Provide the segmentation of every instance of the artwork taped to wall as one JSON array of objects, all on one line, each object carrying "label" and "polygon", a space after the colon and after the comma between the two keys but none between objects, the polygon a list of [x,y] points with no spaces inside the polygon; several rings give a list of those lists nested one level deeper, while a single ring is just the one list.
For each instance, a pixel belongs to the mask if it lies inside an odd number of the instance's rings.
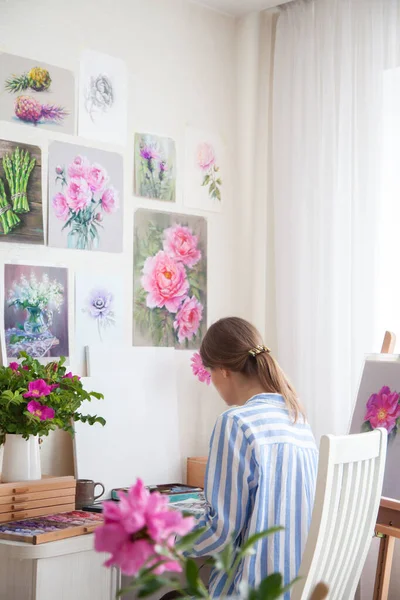
[{"label": "artwork taped to wall", "polygon": [[198,348],[205,333],[207,320],[207,222],[203,217],[199,217],[140,209],[135,212],[134,235],[134,327],[133,342],[135,346],[173,346],[178,349],[189,349]]},{"label": "artwork taped to wall", "polygon": [[172,202],[176,202],[176,154],[175,143],[172,139],[149,134],[145,134],[135,133],[134,172],[134,192],[136,196]]},{"label": "artwork taped to wall", "polygon": [[126,314],[124,280],[121,275],[106,274],[102,273],[96,274],[84,272],[77,272],[75,280],[75,345],[79,363],[78,371],[84,373],[85,363],[85,346],[99,344],[122,343],[127,341]]},{"label": "artwork taped to wall", "polygon": [[61,142],[53,142],[49,149],[49,245],[53,247],[87,250],[113,252],[123,252],[123,158],[118,154]]},{"label": "artwork taped to wall", "polygon": [[42,201],[42,153],[40,147],[0,139],[0,241],[36,244],[44,244]]},{"label": "artwork taped to wall", "polygon": [[82,52],[80,67],[79,106],[78,132],[80,136],[121,145],[126,145],[127,123],[127,99],[128,91],[126,66],[123,60],[89,50]]},{"label": "artwork taped to wall", "polygon": [[398,476],[398,467],[400,456],[400,355],[385,355],[381,354],[368,356],[365,362],[351,424],[350,433],[357,433],[370,431],[381,426],[388,431],[388,444],[386,465],[382,495],[393,499],[400,500],[400,480]]},{"label": "artwork taped to wall", "polygon": [[46,130],[52,130],[62,133],[75,134],[75,82],[73,73],[65,69],[27,58],[4,53],[0,53],[0,119]]},{"label": "artwork taped to wall", "polygon": [[68,325],[68,281],[66,268],[22,265],[16,264],[6,264],[4,274],[4,322],[6,349],[7,358],[17,358],[20,351],[25,351],[35,358],[69,356]]},{"label": "artwork taped to wall", "polygon": [[218,212],[222,210],[225,189],[224,156],[224,148],[219,135],[187,127],[186,132],[185,177],[184,204],[188,207],[201,210]]}]

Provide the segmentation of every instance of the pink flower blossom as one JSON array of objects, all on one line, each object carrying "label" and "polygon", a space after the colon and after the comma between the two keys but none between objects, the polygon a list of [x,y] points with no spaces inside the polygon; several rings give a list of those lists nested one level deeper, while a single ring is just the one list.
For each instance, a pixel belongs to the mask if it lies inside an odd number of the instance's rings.
[{"label": "pink flower blossom", "polygon": [[164,244],[163,242],[164,251],[171,257],[189,267],[193,267],[201,258],[201,253],[197,246],[198,241],[197,236],[193,235],[191,229],[187,227],[176,225],[176,226],[169,228],[164,231]]},{"label": "pink flower blossom", "polygon": [[81,378],[79,376],[71,374],[73,373],[71,372],[69,372],[62,377],[64,379],[66,378],[71,379],[75,379],[80,380]]},{"label": "pink flower blossom", "polygon": [[[186,534],[194,527],[194,518],[184,518],[180,512],[169,509],[167,505],[168,500],[157,493],[151,494],[144,486],[142,481],[138,480],[136,484],[130,488],[128,494],[120,493],[120,503],[105,502],[103,506],[105,523],[102,527],[97,528],[95,532],[95,549],[99,552],[106,552],[111,554],[105,566],[117,565],[125,575],[135,575],[146,564],[150,566],[164,559],[156,553],[156,544],[172,545],[172,536]],[[176,561],[165,559],[165,563],[156,568],[155,573],[160,574],[166,571],[181,571],[180,564]]]},{"label": "pink flower blossom", "polygon": [[57,193],[52,200],[52,204],[54,211],[56,217],[62,221],[66,221],[68,217],[69,209],[68,203],[65,195],[61,193]]},{"label": "pink flower blossom", "polygon": [[202,170],[207,171],[215,162],[215,153],[213,147],[208,143],[204,142],[199,144],[197,150],[197,164]]},{"label": "pink flower blossom", "polygon": [[55,415],[55,412],[53,408],[43,405],[39,402],[35,400],[31,400],[27,405],[27,411],[40,418],[41,421],[53,419]]},{"label": "pink flower blossom", "polygon": [[9,368],[13,371],[18,371],[19,367],[19,364],[16,362],[12,362],[9,364]]},{"label": "pink flower blossom", "polygon": [[173,325],[174,329],[178,331],[178,339],[181,344],[186,339],[191,340],[197,332],[202,318],[203,308],[202,304],[193,296],[192,298],[187,297],[178,311]]},{"label": "pink flower blossom", "polygon": [[77,155],[73,160],[68,167],[68,174],[70,178],[76,178],[85,177],[87,171],[89,167],[89,162],[87,158],[82,156]]},{"label": "pink flower blossom", "polygon": [[67,187],[67,199],[68,205],[73,211],[77,212],[85,208],[90,205],[92,194],[87,181],[82,177],[75,177],[70,180]]},{"label": "pink flower blossom", "polygon": [[198,377],[199,381],[203,383],[204,381],[208,385],[210,385],[211,379],[211,375],[209,371],[204,367],[201,357],[199,353],[195,353],[191,359],[191,366],[193,374]]},{"label": "pink flower blossom", "polygon": [[22,395],[26,398],[30,397],[34,398],[38,398],[49,395],[51,391],[50,387],[43,379],[39,379],[34,381],[29,382],[28,387],[28,391]]},{"label": "pink flower blossom", "polygon": [[101,199],[101,203],[103,210],[107,213],[113,213],[117,211],[119,207],[119,203],[118,192],[114,187],[111,186],[105,190],[102,195]]},{"label": "pink flower blossom", "polygon": [[86,178],[90,188],[94,192],[99,192],[103,191],[109,179],[105,169],[99,165],[94,164],[86,171]]},{"label": "pink flower blossom", "polygon": [[166,307],[168,311],[175,313],[184,299],[189,289],[189,284],[187,280],[185,268],[182,263],[175,261],[164,252],[160,251],[154,256],[146,259],[143,269],[143,275],[141,281],[143,288],[148,294],[146,299],[146,303],[149,308],[160,307],[158,308]]},{"label": "pink flower blossom", "polygon": [[391,392],[390,387],[385,386],[377,393],[371,395],[367,403],[367,408],[365,416],[365,421],[369,421],[373,429],[380,427],[386,428],[389,434],[392,431],[396,424],[396,420],[400,417],[400,406],[399,401],[400,395],[396,392]]}]

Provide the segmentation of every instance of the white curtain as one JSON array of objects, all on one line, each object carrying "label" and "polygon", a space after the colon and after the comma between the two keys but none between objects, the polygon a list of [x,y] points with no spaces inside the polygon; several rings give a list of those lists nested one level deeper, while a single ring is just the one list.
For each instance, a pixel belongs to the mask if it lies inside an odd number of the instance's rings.
[{"label": "white curtain", "polygon": [[384,68],[400,65],[400,2],[395,0],[304,0],[288,4],[281,10],[277,21],[273,81],[273,133],[272,156],[276,306],[276,333],[278,356],[283,367],[291,376],[306,407],[309,419],[318,438],[325,433],[346,434],[365,353],[380,351],[384,320],[380,314],[379,269],[377,246],[381,224],[381,186],[382,90]]}]

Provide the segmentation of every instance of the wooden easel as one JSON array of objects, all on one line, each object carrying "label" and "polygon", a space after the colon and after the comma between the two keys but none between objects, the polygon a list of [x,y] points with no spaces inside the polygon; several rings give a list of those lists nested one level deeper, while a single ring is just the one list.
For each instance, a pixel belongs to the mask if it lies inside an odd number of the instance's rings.
[{"label": "wooden easel", "polygon": [[[388,596],[392,564],[394,548],[396,538],[400,540],[400,501],[393,500],[386,498],[382,498],[380,504],[375,531],[377,536],[381,538],[379,552],[375,582],[373,600],[387,600]],[[390,354],[394,353],[396,338],[394,334],[386,331],[383,342],[381,352],[385,354]]]}]

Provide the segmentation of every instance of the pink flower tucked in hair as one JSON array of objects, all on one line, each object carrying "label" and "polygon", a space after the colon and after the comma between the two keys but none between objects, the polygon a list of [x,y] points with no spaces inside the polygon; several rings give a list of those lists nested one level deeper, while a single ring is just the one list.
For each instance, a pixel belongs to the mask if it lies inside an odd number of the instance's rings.
[{"label": "pink flower tucked in hair", "polygon": [[208,386],[211,381],[211,375],[209,371],[204,367],[201,357],[199,353],[196,353],[192,356],[191,361],[192,365],[191,366],[193,374],[198,377],[199,381],[203,383],[204,381]]},{"label": "pink flower tucked in hair", "polygon": [[389,434],[392,431],[396,424],[396,420],[400,417],[400,406],[399,401],[400,395],[396,392],[391,392],[390,387],[385,386],[377,393],[371,395],[367,403],[367,408],[365,416],[365,421],[369,421],[373,429],[380,427],[386,428]]},{"label": "pink flower tucked in hair", "polygon": [[93,164],[87,171],[86,178],[90,188],[93,192],[101,192],[105,187],[107,183],[109,178],[105,170],[99,165]]},{"label": "pink flower tucked in hair", "polygon": [[78,177],[85,177],[87,170],[89,167],[89,163],[87,158],[78,155],[74,158],[72,163],[68,167],[68,176],[71,178]]},{"label": "pink flower tucked in hair", "polygon": [[90,204],[92,196],[91,191],[87,182],[83,177],[75,177],[70,180],[67,187],[67,199],[68,205],[73,211],[77,212],[85,208]]},{"label": "pink flower tucked in hair", "polygon": [[143,275],[141,281],[143,288],[148,294],[146,299],[146,303],[149,308],[161,307],[165,306],[169,312],[175,313],[184,299],[189,288],[189,284],[187,280],[185,269],[182,263],[177,263],[164,252],[160,251],[154,256],[146,259],[143,269]]},{"label": "pink flower tucked in hair", "polygon": [[68,203],[65,195],[61,193],[57,193],[52,200],[52,204],[54,211],[56,217],[62,221],[66,221],[68,217],[69,209]]},{"label": "pink flower tucked in hair", "polygon": [[12,362],[9,364],[9,368],[13,371],[18,371],[19,367],[19,364],[16,362]]},{"label": "pink flower tucked in hair", "polygon": [[22,395],[26,398],[31,397],[35,398],[39,398],[43,396],[46,396],[50,394],[51,390],[50,386],[42,379],[40,379],[33,381],[29,382],[28,387],[28,391]]},{"label": "pink flower tucked in hair", "polygon": [[197,150],[197,164],[202,170],[207,171],[215,162],[215,153],[213,147],[209,144],[205,142],[199,144]]},{"label": "pink flower tucked in hair", "polygon": [[201,253],[197,246],[198,241],[197,236],[193,235],[191,230],[187,227],[176,225],[176,226],[169,228],[164,231],[164,241],[163,246],[166,253],[173,258],[189,267],[193,267],[201,258]]},{"label": "pink flower tucked in hair", "polygon": [[172,544],[171,536],[187,534],[194,526],[194,518],[184,518],[181,513],[168,508],[168,499],[157,493],[150,494],[144,486],[142,481],[138,480],[136,484],[130,488],[128,494],[119,493],[120,500],[118,504],[112,501],[103,503],[104,525],[95,530],[95,549],[99,552],[106,552],[111,554],[105,566],[117,565],[125,575],[136,575],[146,563],[148,567],[160,561],[166,561],[155,570],[156,574],[160,574],[166,571],[174,571],[179,572],[181,568],[179,563],[157,555],[156,544],[163,543]]},{"label": "pink flower tucked in hair", "polygon": [[119,203],[118,194],[117,190],[113,187],[108,187],[103,193],[101,199],[101,203],[103,210],[107,213],[113,213],[117,211],[119,207]]},{"label": "pink flower tucked in hair", "polygon": [[202,318],[203,308],[202,304],[193,296],[192,298],[187,297],[181,306],[177,314],[173,325],[174,329],[178,331],[178,339],[181,344],[186,339],[191,340],[197,332]]},{"label": "pink flower tucked in hair", "polygon": [[53,419],[55,415],[55,412],[53,408],[43,405],[39,401],[31,400],[27,405],[27,411],[40,418],[41,421]]}]

